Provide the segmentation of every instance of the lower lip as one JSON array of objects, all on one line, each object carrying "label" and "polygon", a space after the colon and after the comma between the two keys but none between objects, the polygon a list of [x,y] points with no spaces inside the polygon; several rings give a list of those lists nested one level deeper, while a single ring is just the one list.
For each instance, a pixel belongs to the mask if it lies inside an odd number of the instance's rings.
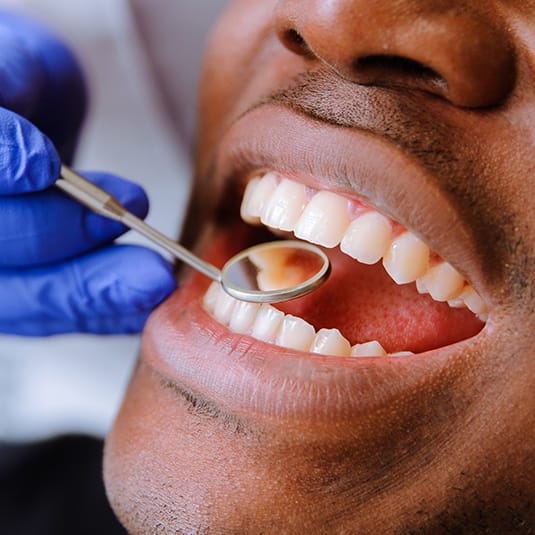
[{"label": "lower lip", "polygon": [[397,358],[343,358],[301,353],[264,343],[247,336],[237,335],[215,321],[203,308],[201,302],[209,281],[200,275],[192,274],[169,300],[159,307],[151,317],[144,334],[142,349],[143,359],[161,375],[172,382],[209,400],[226,411],[235,414],[253,414],[288,419],[303,418],[333,422],[353,418],[358,414],[368,413],[423,390],[423,385],[436,385],[447,379],[453,365],[464,366],[474,354],[477,346],[485,331],[473,338],[450,346],[409,357]]}]

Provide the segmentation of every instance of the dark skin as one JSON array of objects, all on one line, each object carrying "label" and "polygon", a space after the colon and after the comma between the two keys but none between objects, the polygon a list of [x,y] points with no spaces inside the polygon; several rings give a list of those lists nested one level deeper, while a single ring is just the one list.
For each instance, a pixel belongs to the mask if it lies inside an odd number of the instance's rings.
[{"label": "dark skin", "polygon": [[212,35],[204,75],[197,161],[197,191],[190,220],[199,252],[219,263],[250,238],[235,214],[244,182],[257,169],[273,169],[315,187],[366,201],[420,236],[438,254],[453,264],[479,293],[489,308],[488,323],[472,337],[403,359],[325,357],[286,350],[232,333],[209,316],[199,303],[208,283],[201,277],[185,273],[181,288],[153,314],[144,335],[142,356],[106,449],[106,481],[110,500],[120,519],[132,533],[357,533],[361,534],[530,533],[534,531],[533,405],[535,273],[535,156],[535,1],[496,0],[480,3],[459,1],[381,0],[238,0],[231,3]]}]

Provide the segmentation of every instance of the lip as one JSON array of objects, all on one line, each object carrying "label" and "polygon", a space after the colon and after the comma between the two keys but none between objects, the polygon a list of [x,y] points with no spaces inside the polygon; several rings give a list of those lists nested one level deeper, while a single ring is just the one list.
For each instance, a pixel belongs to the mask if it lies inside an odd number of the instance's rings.
[{"label": "lip", "polygon": [[340,422],[371,413],[411,395],[425,395],[426,386],[440,387],[443,382],[450,386],[455,376],[466,378],[477,366],[488,337],[486,328],[473,338],[442,348],[408,357],[396,358],[373,357],[367,358],[336,357],[307,354],[268,344],[231,332],[211,317],[202,307],[201,300],[208,283],[202,276],[193,273],[181,288],[152,314],[143,336],[142,353],[144,361],[163,378],[199,399],[213,404],[225,413],[244,417],[251,415],[292,420]]},{"label": "lip", "polygon": [[[438,388],[442,381],[451,382],[451,370],[474,369],[488,337],[486,328],[470,339],[424,353],[402,358],[343,358],[302,353],[271,345],[233,333],[210,317],[200,303],[209,282],[196,273],[186,277],[178,291],[151,316],[143,337],[142,353],[144,361],[168,381],[232,414],[309,420],[342,421],[363,413],[369,414],[406,396],[417,395],[425,384]],[[319,124],[280,106],[264,105],[250,111],[236,121],[223,137],[217,152],[212,178],[221,196],[229,184],[242,189],[247,178],[260,169],[271,169],[318,189],[326,189],[365,201],[419,235],[436,252],[457,268],[485,299],[484,276],[470,230],[466,228],[451,202],[440,190],[440,184],[422,165],[390,142],[368,133]],[[208,259],[215,263],[224,259],[217,255],[233,254],[233,250],[223,250]],[[207,225],[203,238],[209,237],[213,245],[217,238],[209,235],[211,225]],[[226,230],[216,230],[219,236],[234,232],[229,224]],[[227,246],[241,247],[241,243],[229,244],[227,238]]]}]

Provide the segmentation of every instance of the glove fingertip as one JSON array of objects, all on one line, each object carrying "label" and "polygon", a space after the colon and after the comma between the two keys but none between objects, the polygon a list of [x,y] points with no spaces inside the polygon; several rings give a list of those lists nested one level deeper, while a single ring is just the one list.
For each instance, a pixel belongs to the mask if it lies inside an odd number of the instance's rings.
[{"label": "glove fingertip", "polygon": [[12,195],[42,190],[53,184],[59,174],[60,166],[60,159],[51,141],[33,125],[23,118],[12,112],[3,109],[0,113],[0,139],[10,140],[8,143],[0,144],[0,195]]}]

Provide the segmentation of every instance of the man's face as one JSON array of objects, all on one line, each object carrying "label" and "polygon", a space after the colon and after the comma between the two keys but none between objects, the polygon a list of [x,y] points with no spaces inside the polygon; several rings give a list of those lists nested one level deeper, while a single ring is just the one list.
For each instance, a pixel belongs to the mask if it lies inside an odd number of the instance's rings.
[{"label": "man's face", "polygon": [[528,505],[533,498],[533,386],[535,313],[535,3],[530,0],[396,0],[238,0],[231,3],[211,37],[204,74],[197,165],[197,193],[189,229],[196,235],[198,252],[217,265],[251,243],[273,239],[273,231],[324,245],[332,260],[333,273],[327,285],[309,296],[274,308],[239,304],[212,289],[205,277],[189,272],[181,278],[181,288],[153,314],[145,333],[141,360],[106,448],[106,478],[110,499],[121,520],[133,533],[521,533],[533,526]]}]

